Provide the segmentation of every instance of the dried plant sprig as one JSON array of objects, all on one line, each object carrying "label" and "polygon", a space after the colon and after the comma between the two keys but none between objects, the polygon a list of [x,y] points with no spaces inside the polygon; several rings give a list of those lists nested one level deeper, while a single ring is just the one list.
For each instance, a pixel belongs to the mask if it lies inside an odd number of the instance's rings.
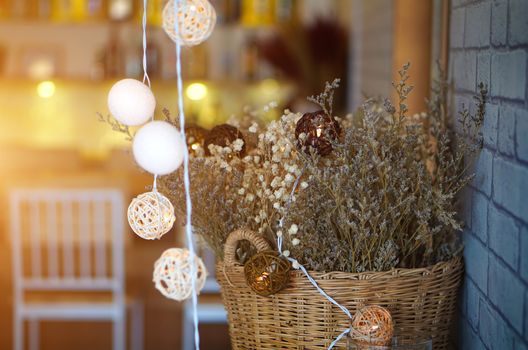
[{"label": "dried plant sprig", "polygon": [[407,111],[408,113],[408,108],[406,104],[407,97],[410,93],[414,87],[407,84],[407,80],[410,78],[408,72],[410,67],[410,63],[406,63],[398,72],[400,79],[398,82],[393,82],[392,84],[398,95],[398,104],[399,108],[398,113],[399,121],[401,121],[405,118]]},{"label": "dried plant sprig", "polygon": [[316,104],[321,107],[324,112],[332,117],[333,102],[334,94],[336,89],[339,88],[340,80],[341,79],[337,78],[330,83],[326,82],[324,91],[320,94],[316,96],[311,96],[307,98],[307,100]]},{"label": "dried plant sprig", "polygon": [[124,125],[115,119],[110,115],[107,115],[105,118],[101,113],[97,112],[98,118],[99,121],[105,123],[109,124],[111,126],[112,130],[122,133],[126,135],[126,140],[128,141],[132,141],[133,139],[133,135],[131,134],[129,126]]},{"label": "dried plant sprig", "polygon": [[176,119],[173,119],[171,116],[171,114],[169,110],[170,109],[164,108],[162,109],[162,113],[164,117],[165,121],[172,124],[176,126]]}]

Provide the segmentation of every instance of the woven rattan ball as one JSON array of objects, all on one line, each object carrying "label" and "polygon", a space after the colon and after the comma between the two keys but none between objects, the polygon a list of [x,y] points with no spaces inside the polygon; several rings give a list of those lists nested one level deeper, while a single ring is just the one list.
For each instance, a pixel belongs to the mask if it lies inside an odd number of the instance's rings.
[{"label": "woven rattan ball", "polygon": [[278,292],[286,287],[289,280],[291,266],[288,260],[280,256],[274,251],[264,251],[254,255],[248,260],[244,266],[244,271],[247,284],[256,294],[263,296],[269,296]]},{"label": "woven rattan ball", "polygon": [[[192,268],[189,250],[178,248],[170,248],[163,253],[159,259],[155,262],[153,276],[153,280],[156,288],[167,298],[179,301],[187,299],[193,294],[193,281],[191,272]],[[204,286],[207,273],[203,262],[199,257],[195,255],[195,279],[196,290],[198,294]]]},{"label": "woven rattan ball", "polygon": [[298,141],[298,147],[308,154],[314,151],[321,156],[325,156],[331,153],[332,149],[332,142],[338,139],[338,138],[341,133],[341,128],[339,122],[334,118],[325,113],[323,110],[311,113],[305,113],[299,120],[296,125],[295,134]]},{"label": "woven rattan ball", "polygon": [[171,229],[175,221],[174,208],[171,202],[163,195],[156,191],[141,194],[133,199],[128,209],[128,222],[133,231],[139,236],[144,239],[151,240],[160,238]]},{"label": "woven rattan ball", "polygon": [[245,141],[241,132],[235,127],[231,125],[227,124],[220,124],[211,129],[205,138],[204,142],[205,154],[210,155],[209,145],[215,145],[225,147],[232,144],[235,140],[240,139],[244,141],[241,150],[234,154],[240,157],[244,157],[246,153],[246,146]]},{"label": "woven rattan ball", "polygon": [[169,0],[163,11],[163,28],[168,35],[173,41],[185,46],[194,46],[199,44],[206,40],[211,34],[214,28],[216,21],[216,13],[214,7],[206,0],[182,0],[178,2],[177,14],[179,23],[179,35],[177,36],[175,30],[175,21],[174,0]]},{"label": "woven rattan ball", "polygon": [[208,130],[196,125],[190,125],[184,129],[185,131],[187,142],[189,153],[192,155],[198,155],[200,149],[204,150],[204,144],[205,138],[208,132]]},{"label": "woven rattan ball", "polygon": [[351,335],[355,343],[359,345],[369,345],[384,346],[390,344],[394,331],[394,326],[391,314],[388,310],[380,306],[375,305],[371,305],[363,308],[356,312],[352,321],[352,333]]}]

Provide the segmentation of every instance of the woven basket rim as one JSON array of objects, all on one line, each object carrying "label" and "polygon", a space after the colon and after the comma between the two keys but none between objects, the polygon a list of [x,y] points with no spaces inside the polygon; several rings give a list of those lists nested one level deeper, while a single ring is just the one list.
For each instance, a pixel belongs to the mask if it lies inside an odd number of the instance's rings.
[{"label": "woven basket rim", "polygon": [[[458,256],[446,261],[441,261],[435,264],[424,267],[412,268],[395,268],[385,271],[368,271],[351,273],[353,272],[336,271],[322,272],[320,271],[308,270],[309,274],[316,279],[352,279],[363,280],[370,279],[402,277],[433,275],[459,269],[463,266],[463,258]],[[243,265],[237,263],[236,265],[226,265],[223,261],[219,261],[217,264],[225,269],[236,269],[240,268],[243,269]],[[304,277],[304,274],[298,270],[291,270],[292,277]]]}]

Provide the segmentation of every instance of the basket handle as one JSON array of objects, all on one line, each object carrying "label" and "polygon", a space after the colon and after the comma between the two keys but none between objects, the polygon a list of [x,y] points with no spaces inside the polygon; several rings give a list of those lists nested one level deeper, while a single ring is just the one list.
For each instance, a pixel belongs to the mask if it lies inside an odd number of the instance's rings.
[{"label": "basket handle", "polygon": [[230,233],[225,243],[224,250],[224,263],[227,265],[235,265],[238,263],[235,256],[237,247],[239,242],[243,240],[247,240],[256,247],[257,251],[259,252],[271,249],[269,243],[256,233],[250,230],[246,229],[239,229]]}]

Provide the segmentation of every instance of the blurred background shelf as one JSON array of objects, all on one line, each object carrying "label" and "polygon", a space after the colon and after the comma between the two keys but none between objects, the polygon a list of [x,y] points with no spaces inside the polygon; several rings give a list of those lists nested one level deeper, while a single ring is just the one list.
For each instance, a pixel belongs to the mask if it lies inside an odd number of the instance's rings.
[{"label": "blurred background shelf", "polygon": [[[112,150],[129,148],[130,143],[123,135],[112,130],[108,124],[99,122],[97,112],[107,116],[106,96],[114,81],[107,80],[101,81],[52,79],[43,81],[15,80],[0,79],[0,142],[6,147],[20,147],[44,149],[75,149],[88,159],[100,159],[108,156]],[[234,81],[215,81],[195,80],[187,81],[185,85],[185,104],[188,123],[200,125],[207,128],[226,121],[233,114],[240,115],[246,105],[262,107],[272,100],[282,106],[286,105],[296,90],[292,83],[266,79],[261,81],[247,84]],[[176,98],[176,84],[172,81],[154,81],[152,87],[157,98],[157,118],[163,118],[162,109],[166,108],[172,112],[172,117],[176,118],[177,103]],[[278,116],[271,113],[272,118]]]}]

